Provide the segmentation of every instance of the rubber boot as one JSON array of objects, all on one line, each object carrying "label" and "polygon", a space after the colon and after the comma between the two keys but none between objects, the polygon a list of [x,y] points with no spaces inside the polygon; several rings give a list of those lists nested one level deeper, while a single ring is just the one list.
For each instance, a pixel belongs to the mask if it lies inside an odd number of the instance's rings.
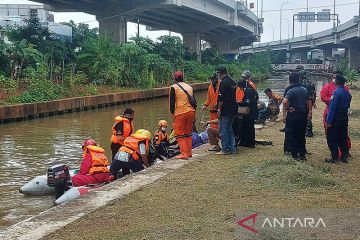
[{"label": "rubber boot", "polygon": [[177,140],[180,150],[181,154],[176,156],[175,158],[178,159],[188,159],[187,150],[187,144],[185,139],[183,138],[178,138]]}]

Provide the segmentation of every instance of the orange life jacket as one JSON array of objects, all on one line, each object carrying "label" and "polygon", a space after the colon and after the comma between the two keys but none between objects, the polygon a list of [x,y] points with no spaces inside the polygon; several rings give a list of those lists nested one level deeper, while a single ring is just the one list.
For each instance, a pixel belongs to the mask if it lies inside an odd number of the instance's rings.
[{"label": "orange life jacket", "polygon": [[[193,111],[195,111],[195,110],[191,105],[186,94],[184,92],[177,84],[175,84],[171,86],[175,89],[175,111],[174,115],[176,116],[182,114]],[[178,83],[189,93],[187,94],[193,95],[193,91],[192,87],[188,84],[183,82]]]},{"label": "orange life jacket", "polygon": [[219,91],[220,81],[219,81],[215,90],[214,89],[213,84],[211,83],[208,89],[207,98],[205,102],[204,103],[205,106],[210,108],[210,111],[215,110],[217,110],[218,99]]},{"label": "orange life jacket", "polygon": [[109,163],[104,153],[106,151],[102,148],[97,146],[88,146],[84,147],[84,158],[86,155],[88,151],[91,155],[92,159],[91,167],[89,170],[89,174],[91,175],[97,173],[107,173],[109,172],[108,165],[109,167]]},{"label": "orange life jacket", "polygon": [[133,133],[133,124],[129,119],[121,117],[122,116],[118,116],[115,118],[115,122],[113,126],[112,127],[112,135],[110,141],[116,144],[120,144],[123,145],[124,143],[124,141],[123,140],[119,140],[117,136],[117,132],[115,128],[116,124],[123,122],[123,132],[122,137],[126,137],[125,138],[129,136]]},{"label": "orange life jacket", "polygon": [[160,145],[160,143],[164,141],[168,142],[169,140],[167,133],[160,130],[158,130],[154,132],[154,141],[155,145]]},{"label": "orange life jacket", "polygon": [[131,135],[125,139],[124,144],[120,149],[119,151],[126,152],[130,154],[134,160],[140,160],[141,158],[141,156],[139,146],[139,142],[146,140],[146,153],[150,152],[149,151],[149,140],[146,138],[137,136],[134,134]]},{"label": "orange life jacket", "polygon": [[250,86],[255,90],[256,90],[256,86],[250,79],[248,80],[247,80]]},{"label": "orange life jacket", "polygon": [[245,95],[244,90],[242,88],[238,87],[236,89],[236,102],[242,102]]}]

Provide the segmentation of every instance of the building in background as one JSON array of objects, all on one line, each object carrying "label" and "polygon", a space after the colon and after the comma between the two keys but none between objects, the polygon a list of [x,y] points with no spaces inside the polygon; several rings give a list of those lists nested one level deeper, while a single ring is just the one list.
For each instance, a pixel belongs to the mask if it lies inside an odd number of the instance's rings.
[{"label": "building in background", "polygon": [[40,22],[44,26],[48,27],[50,33],[53,39],[59,39],[57,40],[72,42],[72,28],[69,26],[54,22],[54,15],[45,9],[44,5],[15,4],[0,4],[0,25],[3,29],[21,26],[25,26],[26,24],[25,20],[31,17],[37,17]]}]

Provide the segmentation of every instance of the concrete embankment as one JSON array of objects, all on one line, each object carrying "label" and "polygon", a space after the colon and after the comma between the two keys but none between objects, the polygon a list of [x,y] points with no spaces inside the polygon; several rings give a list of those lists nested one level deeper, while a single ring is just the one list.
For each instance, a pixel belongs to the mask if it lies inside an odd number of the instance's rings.
[{"label": "concrete embankment", "polygon": [[[70,98],[45,102],[22,104],[4,106],[0,106],[0,124],[9,122],[15,120],[21,120],[54,115],[97,108],[110,106],[124,103],[150,99],[168,96],[169,91],[169,87],[162,87],[164,88],[159,88],[129,92],[111,93],[111,94]],[[191,85],[195,91],[199,91],[207,89],[209,83],[197,83]]]}]

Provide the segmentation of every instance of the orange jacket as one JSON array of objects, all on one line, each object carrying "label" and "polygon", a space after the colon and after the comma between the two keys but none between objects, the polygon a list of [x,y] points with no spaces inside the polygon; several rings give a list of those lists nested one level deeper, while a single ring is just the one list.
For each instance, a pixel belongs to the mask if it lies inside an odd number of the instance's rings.
[{"label": "orange jacket", "polygon": [[169,140],[167,133],[160,130],[158,130],[154,132],[154,141],[153,141],[155,145],[160,145],[162,141],[163,142],[168,142]]},{"label": "orange jacket", "polygon": [[123,122],[123,133],[121,136],[126,138],[126,137],[130,136],[133,132],[133,124],[129,119],[121,117],[122,116],[118,116],[115,118],[115,122],[113,126],[112,127],[112,135],[110,141],[116,144],[120,144],[123,145],[125,141],[118,139],[117,134],[115,127],[118,123]]},{"label": "orange jacket", "polygon": [[140,160],[141,156],[140,150],[139,147],[139,142],[144,141],[145,139],[146,149],[146,154],[148,154],[149,150],[149,140],[146,138],[137,136],[134,134],[131,135],[125,139],[124,144],[125,145],[121,147],[119,151],[126,152],[130,154],[133,158],[135,160]]},{"label": "orange jacket", "polygon": [[219,81],[215,90],[214,89],[213,84],[211,83],[208,89],[207,96],[207,98],[204,103],[205,106],[210,108],[210,112],[212,110],[217,110],[218,98],[219,91],[220,81]]},{"label": "orange jacket", "polygon": [[[175,109],[174,114],[175,116],[189,112],[195,111],[195,110],[191,105],[186,94],[184,92],[177,84],[175,84],[171,86],[175,91]],[[188,92],[188,94],[193,96],[193,91],[192,87],[188,84],[183,82],[178,83]]]},{"label": "orange jacket", "polygon": [[250,86],[255,90],[256,90],[256,86],[250,79],[248,80],[247,80]]},{"label": "orange jacket", "polygon": [[109,163],[104,153],[106,151],[102,148],[97,146],[87,146],[85,147],[84,148],[84,153],[83,158],[85,158],[88,152],[90,153],[91,157],[91,166],[88,173],[91,175],[97,173],[107,173],[109,172],[108,165],[109,167]]},{"label": "orange jacket", "polygon": [[236,89],[236,102],[238,103],[242,102],[245,95],[244,90],[242,88],[238,87]]}]

